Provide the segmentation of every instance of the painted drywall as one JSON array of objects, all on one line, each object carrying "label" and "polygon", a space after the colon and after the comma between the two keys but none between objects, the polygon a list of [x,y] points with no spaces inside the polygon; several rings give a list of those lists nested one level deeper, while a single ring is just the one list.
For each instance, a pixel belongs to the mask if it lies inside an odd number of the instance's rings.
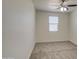
[{"label": "painted drywall", "polygon": [[[69,17],[68,19],[69,14],[67,13],[54,13],[43,11],[37,11],[36,14],[36,36],[37,34],[36,38],[36,42],[48,42],[61,41],[67,41],[68,40],[69,32],[69,26],[68,28],[69,24],[69,21],[68,23]],[[49,32],[48,29],[49,25],[48,27],[48,17],[50,16],[58,16],[59,18],[59,23],[58,27],[59,27],[57,32]]]},{"label": "painted drywall", "polygon": [[70,14],[70,41],[75,44],[77,44],[77,9],[73,10]]},{"label": "painted drywall", "polygon": [[29,55],[30,56],[35,43],[35,39],[34,41],[35,37],[35,12],[34,7],[32,1],[33,0],[3,0],[3,17],[2,21],[3,25],[3,35],[2,44],[3,44],[2,46],[3,50],[2,52],[3,58],[8,59],[29,59]]}]

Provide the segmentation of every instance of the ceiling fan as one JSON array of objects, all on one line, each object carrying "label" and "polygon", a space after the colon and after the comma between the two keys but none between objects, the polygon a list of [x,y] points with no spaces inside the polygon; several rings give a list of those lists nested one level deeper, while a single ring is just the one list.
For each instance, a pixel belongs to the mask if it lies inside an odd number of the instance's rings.
[{"label": "ceiling fan", "polygon": [[65,5],[64,6],[64,2],[66,2],[66,0],[60,0],[62,1],[60,5],[61,6],[56,9],[60,9],[62,11],[66,11],[70,8],[67,7],[73,7],[77,6],[77,4]]}]

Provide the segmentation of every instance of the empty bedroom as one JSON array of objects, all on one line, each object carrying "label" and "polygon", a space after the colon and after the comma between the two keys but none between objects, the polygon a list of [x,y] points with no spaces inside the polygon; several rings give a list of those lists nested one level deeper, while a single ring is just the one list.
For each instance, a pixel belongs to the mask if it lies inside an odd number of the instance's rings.
[{"label": "empty bedroom", "polygon": [[77,59],[77,0],[3,0],[2,3],[3,7],[2,5],[2,59]]}]

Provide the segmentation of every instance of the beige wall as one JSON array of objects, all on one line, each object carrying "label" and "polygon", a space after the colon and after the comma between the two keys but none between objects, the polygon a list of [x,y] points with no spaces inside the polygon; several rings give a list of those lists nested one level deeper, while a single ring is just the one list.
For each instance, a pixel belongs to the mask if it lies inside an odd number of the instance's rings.
[{"label": "beige wall", "polygon": [[77,9],[74,9],[76,10],[72,10],[74,11],[70,13],[70,41],[74,43],[75,44],[77,44]]},{"label": "beige wall", "polygon": [[[68,28],[69,24],[69,17],[68,19],[69,14],[67,13],[53,13],[41,11],[37,11],[36,14],[36,33],[37,31],[36,35],[37,33],[36,41],[39,42],[47,42],[60,41],[66,41],[70,39],[68,39],[69,33],[69,26]],[[58,16],[59,18],[59,31],[57,32],[49,32],[48,29],[48,16],[51,16],[49,15],[54,16]]]},{"label": "beige wall", "polygon": [[3,0],[3,20],[2,18],[3,24],[3,36],[2,43],[3,47],[2,47],[3,49],[2,54],[3,52],[2,56],[3,54],[3,58],[8,59],[29,59],[29,57],[34,46],[35,42],[34,38],[35,40],[35,12],[34,7],[32,3],[32,0]]}]

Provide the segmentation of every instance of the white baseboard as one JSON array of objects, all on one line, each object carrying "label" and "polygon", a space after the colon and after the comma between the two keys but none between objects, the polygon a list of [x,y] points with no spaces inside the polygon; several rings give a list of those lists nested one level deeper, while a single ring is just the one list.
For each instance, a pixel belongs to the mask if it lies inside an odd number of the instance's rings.
[{"label": "white baseboard", "polygon": [[34,43],[31,49],[30,56],[29,54],[29,59],[30,59],[30,58],[35,46],[35,43]]},{"label": "white baseboard", "polygon": [[36,43],[40,43],[51,42],[60,42],[69,41],[67,40],[63,40],[59,41],[38,41],[40,42],[37,41]]},{"label": "white baseboard", "polygon": [[77,43],[75,43],[71,41],[70,40],[71,43],[77,46]]}]

